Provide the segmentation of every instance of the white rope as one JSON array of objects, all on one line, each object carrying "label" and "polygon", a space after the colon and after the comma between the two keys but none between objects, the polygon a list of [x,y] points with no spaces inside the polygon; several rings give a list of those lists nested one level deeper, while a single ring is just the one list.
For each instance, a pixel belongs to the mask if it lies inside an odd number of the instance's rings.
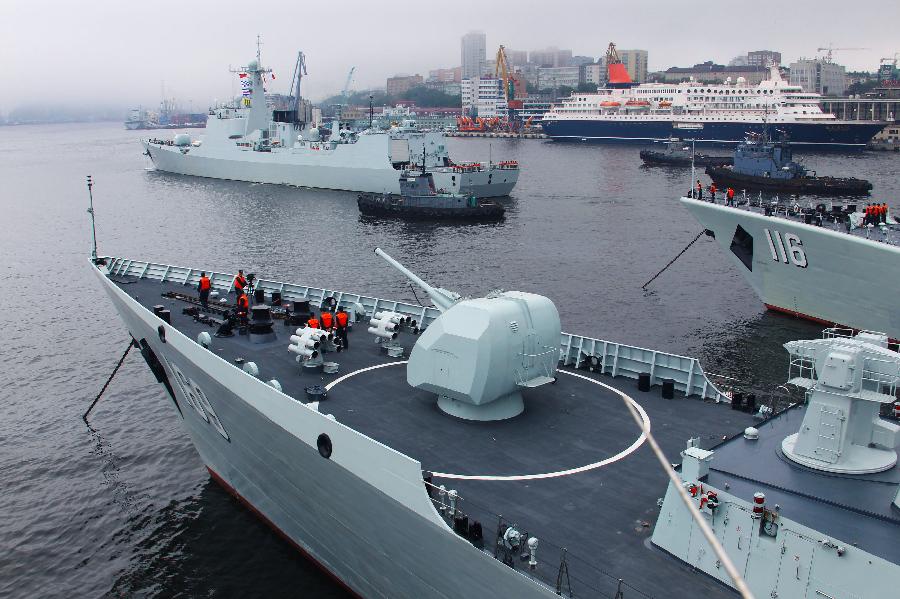
[{"label": "white rope", "polygon": [[754,596],[731,560],[715,536],[712,530],[688,495],[666,456],[662,451],[648,427],[646,427],[634,408],[629,402],[625,401],[625,404],[635,421],[642,430],[653,452],[667,474],[682,501],[699,527],[705,538],[710,545],[734,583],[738,591],[744,599],[754,599]]}]

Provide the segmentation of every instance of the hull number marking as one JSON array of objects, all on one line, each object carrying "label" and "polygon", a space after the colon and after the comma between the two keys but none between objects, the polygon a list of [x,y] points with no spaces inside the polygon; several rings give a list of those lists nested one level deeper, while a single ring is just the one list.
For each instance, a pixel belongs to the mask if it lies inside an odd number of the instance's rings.
[{"label": "hull number marking", "polygon": [[791,263],[800,268],[806,268],[808,263],[803,244],[799,237],[793,233],[787,233],[782,235],[778,230],[772,231],[768,229],[763,229],[773,261],[787,264]]},{"label": "hull number marking", "polygon": [[174,377],[187,402],[197,413],[204,421],[212,425],[226,440],[230,440],[229,436],[204,392],[194,381],[186,377],[180,369],[172,362],[167,359],[165,359],[174,374]]}]

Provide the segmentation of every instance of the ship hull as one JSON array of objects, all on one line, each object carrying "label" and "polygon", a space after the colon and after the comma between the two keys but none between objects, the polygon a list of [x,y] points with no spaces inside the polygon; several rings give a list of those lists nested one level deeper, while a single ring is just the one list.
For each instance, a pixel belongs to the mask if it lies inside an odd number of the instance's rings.
[{"label": "ship hull", "polygon": [[[393,167],[387,159],[387,147],[381,149],[379,160],[378,148],[338,148],[342,152],[347,150],[346,156],[316,156],[308,159],[297,157],[287,152],[260,152],[242,151],[206,153],[203,147],[190,149],[185,154],[178,147],[153,144],[144,141],[143,146],[158,170],[185,175],[240,181],[359,192],[399,194],[399,171]],[[508,196],[516,185],[519,171],[515,169],[498,169],[461,172],[440,168],[432,171],[436,187],[453,193],[472,194],[479,198]]]},{"label": "ship hull", "polygon": [[[686,116],[678,120],[544,120],[542,124],[545,134],[557,141],[576,141],[592,143],[644,143],[668,140],[673,137],[694,139],[698,144],[715,145],[726,145],[739,143],[745,139],[748,132],[763,133],[764,124],[735,121],[729,122],[695,121]],[[792,144],[830,150],[862,150],[875,134],[886,126],[882,123],[844,121],[835,123],[773,123],[780,130],[784,130],[790,138]]]},{"label": "ship hull", "polygon": [[826,228],[682,197],[682,203],[704,228],[714,233],[716,241],[733,261],[760,299],[768,308],[817,322],[882,332],[894,339],[900,338],[900,306],[896,301],[897,282],[900,278],[900,248]]},{"label": "ship hull", "polygon": [[781,191],[802,194],[831,195],[848,195],[863,196],[868,194],[872,187],[868,181],[850,178],[816,177],[799,177],[792,179],[782,179],[749,175],[736,172],[732,169],[719,166],[706,167],[706,173],[720,189],[729,186],[738,189],[744,188],[756,190]]},{"label": "ship hull", "polygon": [[[287,540],[358,597],[461,597],[512,596],[528,598],[555,597],[554,593],[499,562],[450,531],[435,510],[422,483],[420,464],[284,395],[215,355],[162,321],[111,282],[99,268],[94,270],[132,337],[147,346],[163,365],[166,386],[173,389],[178,415],[211,476]],[[317,436],[324,433],[330,437],[334,452],[326,460],[317,449]],[[211,422],[219,422],[226,437]],[[199,388],[206,403],[198,402]],[[165,326],[165,342],[158,334]]]}]

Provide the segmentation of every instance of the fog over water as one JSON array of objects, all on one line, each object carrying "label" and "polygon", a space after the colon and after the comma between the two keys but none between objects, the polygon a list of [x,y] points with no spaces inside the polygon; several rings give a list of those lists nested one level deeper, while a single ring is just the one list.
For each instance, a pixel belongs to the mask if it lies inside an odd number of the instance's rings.
[{"label": "fog over water", "polygon": [[198,111],[235,93],[235,79],[227,68],[241,66],[256,54],[256,34],[262,35],[264,61],[277,75],[271,91],[288,93],[296,52],[302,49],[309,58],[309,75],[303,92],[313,101],[340,91],[352,66],[356,67],[353,88],[384,87],[386,77],[401,73],[428,75],[427,70],[460,65],[460,36],[473,29],[487,34],[487,54],[490,59],[500,43],[511,49],[533,50],[552,45],[572,49],[575,55],[601,56],[610,40],[625,48],[648,49],[650,71],[711,60],[722,63],[749,50],[770,49],[782,52],[784,62],[815,55],[818,46],[865,48],[835,52],[835,60],[850,70],[875,70],[880,59],[900,50],[895,24],[900,22],[900,3],[883,0],[864,0],[851,4],[830,0],[786,2],[771,0],[743,3],[651,0],[629,5],[611,1],[561,0],[556,2],[460,0],[452,3],[419,3],[347,1],[334,5],[302,2],[195,0],[190,2],[163,0],[147,4],[106,0],[63,2],[56,0],[3,0],[0,4],[0,71],[3,77],[0,113],[38,103],[57,105],[157,106],[164,81],[167,95]]}]

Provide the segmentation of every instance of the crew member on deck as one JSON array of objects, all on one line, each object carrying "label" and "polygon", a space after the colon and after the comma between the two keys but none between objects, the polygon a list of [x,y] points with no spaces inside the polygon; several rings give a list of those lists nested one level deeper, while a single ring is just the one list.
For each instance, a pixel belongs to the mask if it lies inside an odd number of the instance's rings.
[{"label": "crew member on deck", "polygon": [[727,199],[726,204],[732,206],[734,206],[734,198],[735,192],[733,188],[729,187],[728,187],[726,191],[726,197]]},{"label": "crew member on deck", "polygon": [[211,280],[207,277],[205,272],[202,271],[198,284],[199,299],[202,307],[205,309],[209,309],[208,303],[211,287]]},{"label": "crew member on deck", "polygon": [[316,317],[314,312],[311,312],[309,318],[306,325],[310,328],[316,329],[320,328],[320,321]]},{"label": "crew member on deck", "polygon": [[343,307],[339,307],[335,317],[338,337],[341,341],[344,350],[348,349],[348,334],[349,316]]},{"label": "crew member on deck", "polygon": [[234,283],[235,292],[239,298],[242,293],[243,293],[247,285],[247,281],[243,274],[243,270],[239,270],[238,275],[234,278]]},{"label": "crew member on deck", "polygon": [[321,323],[323,330],[329,331],[332,329],[334,322],[334,317],[332,313],[326,309],[322,311],[320,317]]},{"label": "crew member on deck", "polygon": [[716,197],[717,188],[715,184],[716,183],[711,183],[709,187],[709,189],[711,196],[711,202],[715,203]]},{"label": "crew member on deck", "polygon": [[882,205],[881,217],[882,215],[882,222],[883,222],[887,224],[888,204],[884,203]]},{"label": "crew member on deck", "polygon": [[245,326],[248,318],[249,304],[249,300],[245,292],[240,292],[236,304],[237,308],[236,312],[240,326]]},{"label": "crew member on deck", "polygon": [[696,185],[696,199],[701,200],[703,199],[703,187],[700,181],[701,180],[697,180]]}]

